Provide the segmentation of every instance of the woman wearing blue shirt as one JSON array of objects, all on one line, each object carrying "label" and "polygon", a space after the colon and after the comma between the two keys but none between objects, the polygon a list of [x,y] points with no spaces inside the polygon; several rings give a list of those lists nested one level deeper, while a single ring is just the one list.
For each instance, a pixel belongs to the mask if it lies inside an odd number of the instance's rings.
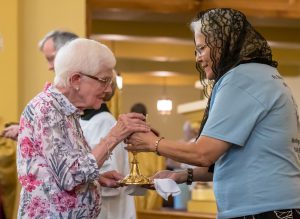
[{"label": "woman wearing blue shirt", "polygon": [[[193,170],[177,172],[166,171],[158,173],[155,177],[166,178],[172,178],[179,183],[213,179],[215,193],[218,209],[218,218],[265,218],[300,218],[300,155],[299,120],[296,104],[289,89],[277,69],[277,62],[272,60],[272,52],[266,40],[254,29],[241,12],[226,8],[212,9],[199,13],[191,25],[194,34],[196,63],[202,82],[209,80],[212,89],[202,123],[199,136],[196,142],[190,143],[177,142],[157,137],[152,133],[135,133],[128,141],[134,145],[130,150],[151,151],[178,161],[198,166],[200,167]],[[208,171],[209,166],[212,171]]]}]

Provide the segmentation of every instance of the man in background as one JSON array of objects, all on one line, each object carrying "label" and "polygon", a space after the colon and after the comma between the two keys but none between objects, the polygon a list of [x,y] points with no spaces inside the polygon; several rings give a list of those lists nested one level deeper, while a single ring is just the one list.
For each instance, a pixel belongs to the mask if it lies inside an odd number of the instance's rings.
[{"label": "man in background", "polygon": [[61,31],[55,30],[46,34],[44,38],[39,42],[39,48],[40,50],[44,55],[48,63],[48,70],[53,71],[54,71],[54,61],[56,54],[60,48],[66,44],[74,39],[78,38],[79,37],[75,34],[71,32]]}]

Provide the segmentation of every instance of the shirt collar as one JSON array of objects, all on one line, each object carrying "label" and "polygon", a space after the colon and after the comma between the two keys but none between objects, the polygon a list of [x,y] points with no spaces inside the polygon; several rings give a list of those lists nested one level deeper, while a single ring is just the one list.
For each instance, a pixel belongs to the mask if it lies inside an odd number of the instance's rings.
[{"label": "shirt collar", "polygon": [[99,113],[103,112],[107,112],[110,113],[109,109],[106,103],[102,103],[100,108],[96,110],[94,109],[88,109],[84,110],[84,114],[82,116],[81,114],[81,119],[84,120],[88,121],[89,120],[94,116],[98,114]]},{"label": "shirt collar", "polygon": [[74,114],[78,116],[82,115],[82,111],[77,108],[70,102],[68,98],[64,95],[56,88],[52,85],[53,84],[48,83],[45,85],[44,92],[47,93],[49,95],[51,95],[56,101],[56,103],[54,103],[58,109],[60,111],[64,114],[68,116]]}]

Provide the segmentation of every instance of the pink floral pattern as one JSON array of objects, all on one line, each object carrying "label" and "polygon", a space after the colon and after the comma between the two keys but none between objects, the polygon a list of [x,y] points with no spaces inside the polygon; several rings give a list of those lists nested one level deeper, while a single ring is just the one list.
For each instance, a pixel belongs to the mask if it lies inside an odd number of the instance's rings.
[{"label": "pink floral pattern", "polygon": [[100,186],[97,180],[99,176],[99,168],[95,159],[83,136],[78,120],[80,115],[79,110],[69,102],[67,98],[51,85],[46,87],[44,91],[37,95],[26,107],[20,119],[20,129],[18,143],[17,161],[18,173],[18,177],[22,187],[19,207],[18,218],[96,218],[100,211]]},{"label": "pink floral pattern", "polygon": [[20,175],[19,180],[21,184],[27,191],[31,192],[36,189],[37,186],[41,185],[42,181],[38,180],[37,180],[36,176],[30,173],[27,175],[21,176]]}]

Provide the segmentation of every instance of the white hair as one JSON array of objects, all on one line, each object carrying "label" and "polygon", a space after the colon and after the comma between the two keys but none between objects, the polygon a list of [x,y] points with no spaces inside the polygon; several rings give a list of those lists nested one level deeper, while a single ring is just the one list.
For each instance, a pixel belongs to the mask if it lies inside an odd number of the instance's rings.
[{"label": "white hair", "polygon": [[116,64],[116,60],[113,54],[109,48],[103,44],[93,40],[81,38],[73,40],[62,47],[58,52],[55,59],[54,64],[55,72],[54,85],[59,86],[66,87],[69,83],[69,76],[73,73],[77,72],[93,76],[97,74],[102,71],[109,69],[114,69]]},{"label": "white hair", "polygon": [[193,32],[196,36],[197,35],[201,34],[201,30],[202,26],[201,20],[196,20],[198,21],[194,21],[190,23],[190,28]]}]

